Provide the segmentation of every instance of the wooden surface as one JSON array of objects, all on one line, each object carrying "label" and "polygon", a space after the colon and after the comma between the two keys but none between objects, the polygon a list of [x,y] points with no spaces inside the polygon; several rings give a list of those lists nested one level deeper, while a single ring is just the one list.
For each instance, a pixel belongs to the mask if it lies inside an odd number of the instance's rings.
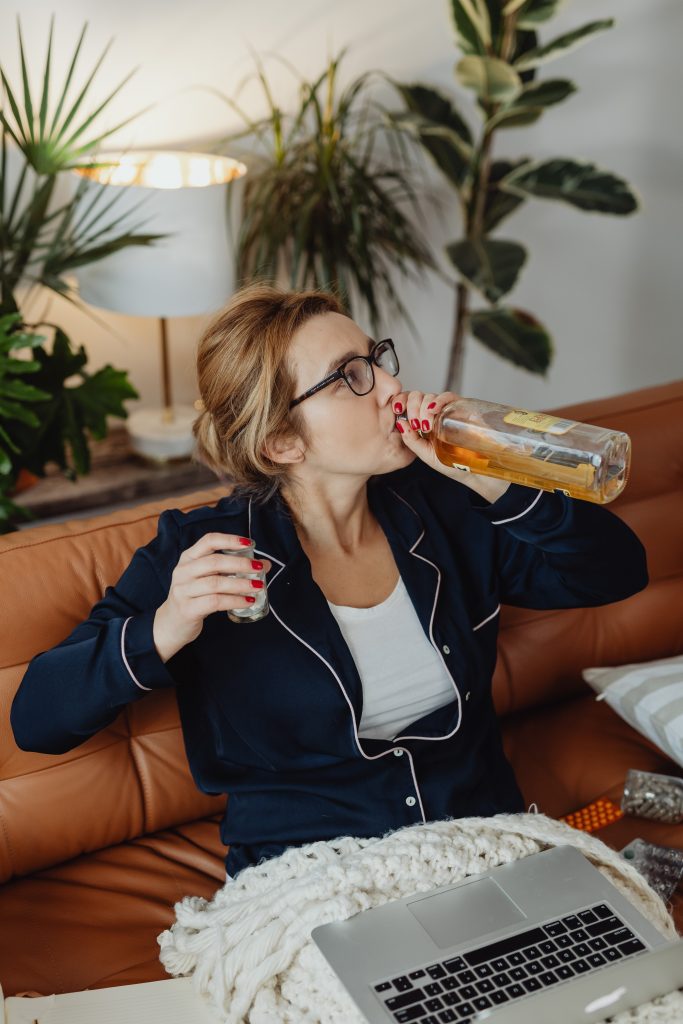
[{"label": "wooden surface", "polygon": [[[56,516],[67,518],[72,513],[109,506],[141,498],[174,494],[183,490],[215,485],[219,481],[212,471],[188,458],[176,459],[161,463],[146,459],[131,450],[125,425],[111,427],[105,439],[90,442],[91,472],[71,482],[54,463],[46,468],[46,476],[14,497],[16,503],[27,508],[40,520]],[[26,521],[26,525],[36,524],[35,520]]]}]

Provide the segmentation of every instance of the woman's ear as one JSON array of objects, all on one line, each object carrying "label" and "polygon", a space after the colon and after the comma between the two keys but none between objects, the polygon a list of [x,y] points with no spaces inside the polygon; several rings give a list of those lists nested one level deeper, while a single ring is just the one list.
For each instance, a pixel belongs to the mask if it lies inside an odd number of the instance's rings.
[{"label": "woman's ear", "polygon": [[294,435],[288,437],[278,437],[268,441],[264,444],[263,452],[272,462],[284,464],[298,463],[304,460],[304,454],[301,440]]}]

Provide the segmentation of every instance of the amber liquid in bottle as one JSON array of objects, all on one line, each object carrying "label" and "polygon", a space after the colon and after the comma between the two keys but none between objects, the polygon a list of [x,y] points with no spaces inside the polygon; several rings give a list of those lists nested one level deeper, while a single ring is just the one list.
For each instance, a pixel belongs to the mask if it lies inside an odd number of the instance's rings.
[{"label": "amber liquid in bottle", "polygon": [[526,486],[552,491],[559,490],[569,496],[597,503],[607,503],[617,497],[626,486],[630,469],[631,443],[628,435],[620,431],[502,405],[478,399],[460,398],[443,407],[435,419],[431,436],[436,455],[443,464],[483,475],[495,477]]}]

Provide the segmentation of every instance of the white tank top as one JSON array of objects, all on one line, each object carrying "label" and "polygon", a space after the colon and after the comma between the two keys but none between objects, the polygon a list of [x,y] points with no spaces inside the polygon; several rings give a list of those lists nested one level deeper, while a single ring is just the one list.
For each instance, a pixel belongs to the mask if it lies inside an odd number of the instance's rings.
[{"label": "white tank top", "polygon": [[359,736],[390,739],[407,731],[407,726],[428,713],[451,702],[456,697],[453,681],[424,632],[403,580],[400,576],[396,587],[386,600],[370,608],[358,608],[328,603],[354,659],[363,686],[363,705]]}]

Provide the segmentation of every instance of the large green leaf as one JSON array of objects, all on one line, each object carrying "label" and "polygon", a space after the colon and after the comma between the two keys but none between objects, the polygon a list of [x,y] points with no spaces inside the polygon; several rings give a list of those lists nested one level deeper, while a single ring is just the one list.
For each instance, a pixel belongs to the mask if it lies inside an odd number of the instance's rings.
[{"label": "large green leaf", "polygon": [[461,184],[470,165],[472,154],[472,135],[469,127],[449,99],[432,87],[416,84],[410,85],[391,80],[408,107],[407,111],[388,114],[387,119],[391,125],[408,132],[420,142],[449,181],[457,185]]},{"label": "large green leaf", "polygon": [[533,82],[525,86],[522,90],[513,100],[506,104],[493,115],[486,124],[489,130],[495,127],[508,127],[528,124],[536,120],[541,114],[544,108],[561,102],[576,91],[576,87],[573,82],[563,79],[550,79],[540,82]]},{"label": "large green leaf", "polygon": [[527,258],[527,253],[524,247],[515,242],[493,239],[484,239],[477,241],[465,239],[446,246],[446,251],[450,260],[462,276],[485,296],[491,303],[495,303],[512,289]]},{"label": "large green leaf", "polygon": [[639,201],[631,186],[624,180],[610,172],[599,168],[594,164],[567,158],[556,158],[551,160],[526,163],[513,170],[500,181],[499,188],[521,196],[530,196],[563,201],[581,209],[617,215],[626,215],[638,209]]},{"label": "large green leaf", "polygon": [[511,307],[501,307],[491,310],[471,311],[468,316],[471,333],[491,351],[516,365],[535,373],[545,376],[554,354],[554,348],[551,336],[539,321],[526,311]]},{"label": "large green leaf", "polygon": [[[516,23],[516,28],[532,29],[553,17],[567,0],[520,0],[513,0],[518,12]],[[508,3],[505,8],[505,13],[512,4]]]},{"label": "large green leaf", "polygon": [[471,54],[486,55],[491,42],[491,25],[486,5],[476,0],[451,0],[451,12],[456,31],[457,44],[464,54]]},{"label": "large green leaf", "polygon": [[522,82],[517,72],[506,62],[497,58],[474,56],[465,56],[457,64],[455,70],[456,77],[463,86],[473,90],[481,102],[486,103],[506,102],[511,100],[522,90]]},{"label": "large green leaf", "polygon": [[610,18],[594,21],[561,36],[546,45],[529,50],[513,62],[517,71],[529,70],[565,55],[584,43],[589,37],[614,25],[614,18]]},{"label": "large green leaf", "polygon": [[516,161],[505,159],[494,161],[490,166],[488,183],[483,216],[482,233],[488,235],[505,219],[524,203],[526,199],[508,192],[501,191],[498,186],[499,181],[512,171],[516,167],[529,161],[523,157]]}]

